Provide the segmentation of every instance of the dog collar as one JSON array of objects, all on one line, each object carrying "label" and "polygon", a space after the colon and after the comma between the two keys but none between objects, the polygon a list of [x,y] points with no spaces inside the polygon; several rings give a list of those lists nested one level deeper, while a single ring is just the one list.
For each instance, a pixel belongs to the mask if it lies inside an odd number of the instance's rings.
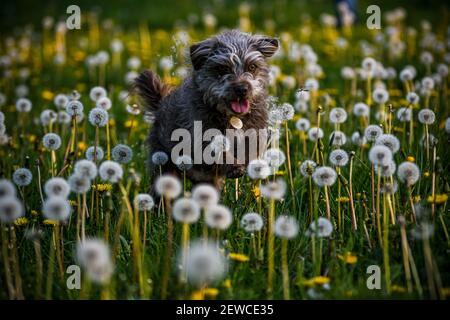
[{"label": "dog collar", "polygon": [[236,129],[241,129],[243,127],[243,123],[241,119],[237,117],[233,116],[229,119],[229,123],[232,124],[230,125]]}]

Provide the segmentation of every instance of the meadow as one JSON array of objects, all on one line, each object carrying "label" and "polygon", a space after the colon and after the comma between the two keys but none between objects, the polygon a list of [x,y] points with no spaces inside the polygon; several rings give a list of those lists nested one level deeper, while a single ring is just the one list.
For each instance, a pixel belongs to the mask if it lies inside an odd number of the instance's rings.
[{"label": "meadow", "polygon": [[[450,112],[449,99],[450,29],[449,10],[438,3],[424,11],[410,3],[404,8],[382,6],[381,29],[368,30],[362,13],[359,25],[345,19],[339,28],[331,2],[319,1],[321,7],[291,1],[213,2],[204,7],[201,2],[181,1],[177,11],[158,0],[141,8],[132,1],[128,14],[120,1],[91,11],[83,1],[81,30],[67,29],[65,7],[48,5],[50,15],[44,15],[42,8],[22,15],[18,9],[25,1],[3,7],[19,15],[15,23],[9,18],[2,22],[0,48],[0,299],[415,299],[446,299],[450,296],[449,173]],[[149,154],[145,141],[153,120],[130,89],[139,72],[148,69],[156,71],[166,83],[176,86],[190,73],[188,46],[228,28],[278,37],[281,50],[270,60],[271,72],[268,127],[272,133],[268,149],[260,159],[251,162],[244,177],[229,180],[220,194],[209,186],[193,187],[188,180],[164,175],[152,180],[147,165]],[[162,154],[150,158],[155,167],[171,160],[168,155]],[[189,161],[177,163],[181,171],[190,170]],[[149,194],[152,184],[160,197]]]}]

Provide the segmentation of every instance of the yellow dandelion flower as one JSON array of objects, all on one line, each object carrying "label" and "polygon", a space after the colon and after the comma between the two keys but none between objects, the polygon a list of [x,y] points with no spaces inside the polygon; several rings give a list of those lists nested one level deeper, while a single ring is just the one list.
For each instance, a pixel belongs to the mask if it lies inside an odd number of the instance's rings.
[{"label": "yellow dandelion flower", "polygon": [[243,254],[237,253],[229,253],[228,257],[232,260],[234,260],[240,262],[246,262],[250,260],[248,256]]},{"label": "yellow dandelion flower", "polygon": [[127,120],[124,125],[125,125],[126,128],[129,128],[133,126],[133,128],[136,124],[136,121],[134,120]]},{"label": "yellow dandelion flower", "polygon": [[103,184],[92,185],[92,188],[97,191],[101,192],[110,191],[112,189],[112,185],[110,184],[105,184],[107,183]]},{"label": "yellow dandelion flower", "polygon": [[317,276],[313,278],[312,277],[313,282],[317,285],[321,285],[328,284],[330,282],[330,278],[325,276]]},{"label": "yellow dandelion flower", "polygon": [[25,217],[21,217],[17,219],[14,222],[15,225],[17,226],[21,226],[25,225],[29,222],[27,218]]},{"label": "yellow dandelion flower", "polygon": [[72,206],[74,206],[74,207],[78,205],[77,201],[73,200],[69,200],[69,204]]},{"label": "yellow dandelion flower", "polygon": [[109,119],[109,125],[110,127],[114,127],[116,124],[116,123],[115,119]]},{"label": "yellow dandelion flower", "polygon": [[37,137],[36,135],[35,135],[32,134],[28,135],[28,140],[30,143],[34,143],[36,141]]},{"label": "yellow dandelion flower", "polygon": [[337,201],[341,203],[346,203],[350,201],[351,200],[347,197],[341,197],[337,198]]},{"label": "yellow dandelion flower", "polygon": [[421,197],[422,196],[418,195],[414,197],[414,202],[418,202],[421,201]]},{"label": "yellow dandelion flower", "polygon": [[204,300],[204,294],[202,290],[196,290],[198,291],[194,291],[191,295],[191,300]]},{"label": "yellow dandelion flower", "polygon": [[347,264],[354,264],[356,263],[358,259],[356,255],[355,255],[350,252],[346,252],[344,255],[338,255],[338,258],[342,260]]},{"label": "yellow dandelion flower", "polygon": [[80,50],[81,51],[76,51],[74,54],[74,60],[80,62],[80,61],[84,61],[86,55],[85,52],[84,52]]},{"label": "yellow dandelion flower", "polygon": [[226,289],[230,289],[232,286],[231,280],[229,279],[227,279],[223,281],[223,287],[228,288]]},{"label": "yellow dandelion flower", "polygon": [[280,170],[276,172],[276,175],[279,176],[284,176],[285,175],[285,171]]},{"label": "yellow dandelion flower", "polygon": [[37,216],[40,214],[35,210],[31,210],[31,215],[33,216]]},{"label": "yellow dandelion flower", "polygon": [[437,194],[433,196],[435,197],[431,196],[433,195],[428,196],[427,201],[429,203],[440,204],[444,204],[448,199],[448,195],[446,194]]},{"label": "yellow dandelion flower", "polygon": [[258,186],[254,186],[252,190],[252,192],[255,198],[259,198],[260,196],[260,190]]},{"label": "yellow dandelion flower", "polygon": [[87,148],[87,144],[85,142],[81,141],[78,143],[78,147],[79,151],[84,152]]},{"label": "yellow dandelion flower", "polygon": [[399,133],[403,133],[404,131],[404,129],[400,127],[393,127],[393,131]]},{"label": "yellow dandelion flower", "polygon": [[405,159],[409,162],[415,162],[415,158],[413,156],[409,156]]},{"label": "yellow dandelion flower", "polygon": [[216,288],[206,288],[203,290],[204,296],[206,296],[210,298],[214,298],[219,294],[219,290]]},{"label": "yellow dandelion flower", "polygon": [[55,220],[53,220],[47,219],[42,222],[46,225],[53,225],[53,226],[58,224],[59,223]]},{"label": "yellow dandelion flower", "polygon": [[45,100],[51,101],[54,97],[54,93],[48,90],[44,90],[42,93],[42,98]]},{"label": "yellow dandelion flower", "polygon": [[431,174],[427,171],[426,170],[423,174],[424,177],[429,177],[430,175]]},{"label": "yellow dandelion flower", "polygon": [[391,287],[392,292],[403,293],[405,293],[407,291],[405,287],[393,284]]}]

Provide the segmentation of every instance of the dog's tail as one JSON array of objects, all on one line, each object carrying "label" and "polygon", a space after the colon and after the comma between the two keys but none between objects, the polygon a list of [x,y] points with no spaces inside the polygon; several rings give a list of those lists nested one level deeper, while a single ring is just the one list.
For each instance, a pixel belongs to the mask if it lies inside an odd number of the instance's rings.
[{"label": "dog's tail", "polygon": [[156,111],[159,108],[160,102],[170,91],[170,86],[164,84],[157,74],[149,70],[145,70],[135,79],[133,87],[142,101],[147,111],[152,112]]}]

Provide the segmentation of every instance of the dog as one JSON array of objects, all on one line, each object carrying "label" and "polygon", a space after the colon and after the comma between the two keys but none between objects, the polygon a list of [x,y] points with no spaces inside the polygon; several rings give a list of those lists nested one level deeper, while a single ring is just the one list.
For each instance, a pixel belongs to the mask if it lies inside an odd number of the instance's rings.
[{"label": "dog", "polygon": [[[172,150],[178,142],[170,140],[174,129],[185,128],[193,135],[194,121],[201,121],[203,130],[217,129],[224,134],[227,129],[232,129],[231,120],[240,124],[243,130],[252,129],[266,129],[268,125],[267,88],[270,79],[268,59],[274,55],[279,47],[279,41],[275,38],[259,35],[253,35],[234,30],[229,30],[190,46],[189,53],[192,70],[180,86],[173,88],[163,82],[153,71],[145,70],[135,80],[134,87],[141,104],[154,116],[154,123],[150,130],[147,142],[150,148],[150,157],[155,152],[162,151],[170,156]],[[213,165],[195,164],[186,172],[186,176],[194,183],[205,183],[214,184],[219,190],[223,186],[224,178],[238,178],[245,173],[247,164],[252,159],[247,157],[244,164],[240,163]],[[180,175],[181,171],[170,159],[162,168],[162,172]]]}]

